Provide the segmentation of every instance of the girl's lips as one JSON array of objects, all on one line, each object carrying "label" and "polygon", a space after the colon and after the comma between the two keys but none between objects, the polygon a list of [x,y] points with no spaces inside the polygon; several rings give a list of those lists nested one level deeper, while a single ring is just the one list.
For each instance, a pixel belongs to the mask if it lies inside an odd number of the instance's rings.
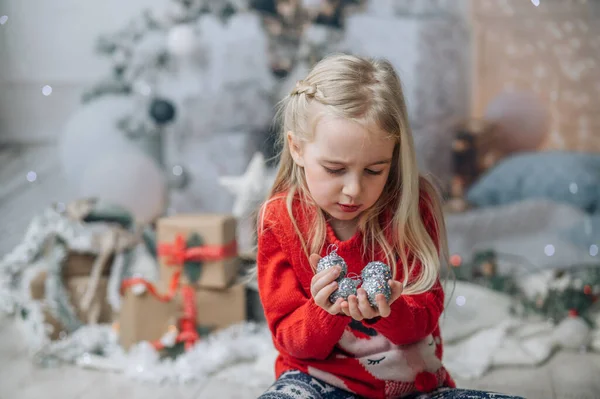
[{"label": "girl's lips", "polygon": [[360,205],[349,205],[339,204],[338,202],[338,205],[343,212],[347,212],[348,213],[357,211],[360,207]]}]

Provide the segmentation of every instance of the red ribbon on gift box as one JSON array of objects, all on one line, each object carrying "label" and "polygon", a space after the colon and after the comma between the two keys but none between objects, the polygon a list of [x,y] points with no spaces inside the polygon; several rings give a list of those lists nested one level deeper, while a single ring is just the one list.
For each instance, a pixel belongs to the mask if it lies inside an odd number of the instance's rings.
[{"label": "red ribbon on gift box", "polygon": [[[167,263],[172,266],[181,267],[172,276],[167,294],[161,294],[151,282],[141,278],[131,278],[123,281],[121,287],[121,295],[128,288],[138,284],[143,284],[150,293],[162,302],[172,301],[178,290],[180,285],[181,270],[186,262],[214,261],[235,256],[237,255],[237,244],[235,240],[225,246],[207,245],[188,247],[184,235],[178,234],[173,243],[167,243],[159,244],[157,251],[159,256],[167,257]],[[183,302],[183,314],[179,321],[180,331],[176,339],[176,343],[183,342],[186,350],[190,349],[199,338],[196,328],[197,311],[195,299],[195,291],[192,285],[184,283],[180,286]],[[151,344],[158,350],[163,349],[165,344],[158,340]]]},{"label": "red ribbon on gift box", "polygon": [[[185,283],[181,287],[181,291],[183,302],[183,314],[178,322],[180,331],[175,340],[176,343],[183,342],[186,350],[190,349],[200,338],[195,326],[197,313],[195,299],[195,292],[193,287]],[[178,291],[181,272],[177,271],[172,277],[169,287],[169,291],[165,294],[160,293],[154,284],[142,278],[131,278],[123,281],[121,287],[121,295],[129,288],[135,285],[141,284],[145,286],[149,293],[162,302],[167,302],[173,299]],[[150,343],[158,350],[164,349],[164,345],[160,339]]]},{"label": "red ribbon on gift box", "polygon": [[159,256],[167,257],[167,264],[179,266],[188,261],[214,261],[238,255],[237,254],[237,243],[235,239],[228,244],[223,246],[219,245],[204,245],[188,248],[184,235],[178,234],[173,243],[160,243],[157,251]]}]

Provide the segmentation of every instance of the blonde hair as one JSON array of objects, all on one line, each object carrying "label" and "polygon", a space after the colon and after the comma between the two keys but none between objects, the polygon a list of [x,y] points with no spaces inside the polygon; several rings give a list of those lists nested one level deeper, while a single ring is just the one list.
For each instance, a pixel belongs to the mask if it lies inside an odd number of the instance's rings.
[{"label": "blonde hair", "polygon": [[[358,227],[363,234],[363,250],[370,249],[369,257],[375,258],[375,248],[380,248],[395,277],[398,269],[396,257],[400,257],[405,294],[417,294],[430,290],[439,278],[442,265],[447,265],[447,243],[439,193],[429,181],[419,174],[412,135],[407,116],[407,110],[400,80],[393,67],[387,60],[366,58],[342,54],[336,54],[325,58],[316,64],[305,79],[297,83],[289,95],[280,102],[278,116],[282,121],[279,141],[282,146],[277,174],[268,198],[262,209],[280,193],[287,192],[286,202],[287,210],[307,257],[313,253],[321,253],[326,239],[326,220],[323,212],[312,199],[307,186],[303,170],[293,161],[286,132],[291,132],[302,141],[312,141],[314,132],[310,122],[313,117],[311,104],[320,103],[327,114],[366,124],[375,124],[395,140],[391,170],[383,191],[376,203],[360,216]],[[301,204],[316,209],[316,220],[312,223],[308,241],[302,236],[292,212],[292,202],[297,195]],[[432,217],[438,241],[434,242],[422,220],[419,204],[422,190]],[[390,225],[381,226],[379,216],[387,209],[393,210]],[[419,263],[423,265],[418,275],[413,276],[414,268]],[[260,229],[264,223],[264,212],[261,213]],[[391,240],[386,239],[386,231]]]}]

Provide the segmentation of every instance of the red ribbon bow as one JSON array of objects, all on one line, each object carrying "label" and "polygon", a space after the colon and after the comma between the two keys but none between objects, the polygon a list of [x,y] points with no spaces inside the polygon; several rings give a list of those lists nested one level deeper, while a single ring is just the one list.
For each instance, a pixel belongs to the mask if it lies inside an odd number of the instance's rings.
[{"label": "red ribbon bow", "polygon": [[184,235],[178,234],[173,243],[163,243],[158,245],[158,255],[167,257],[167,263],[173,265],[181,265],[188,261],[193,261],[197,262],[204,261],[213,261],[237,255],[237,242],[234,240],[225,246],[213,245],[205,245],[188,248]]}]

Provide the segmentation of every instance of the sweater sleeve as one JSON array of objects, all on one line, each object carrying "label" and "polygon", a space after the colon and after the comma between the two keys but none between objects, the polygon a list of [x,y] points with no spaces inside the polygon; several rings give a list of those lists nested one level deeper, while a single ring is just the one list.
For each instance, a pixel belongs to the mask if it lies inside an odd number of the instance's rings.
[{"label": "sweater sleeve", "polygon": [[[429,291],[415,295],[401,295],[391,306],[391,314],[386,318],[379,317],[367,323],[381,334],[397,345],[407,344],[417,342],[433,332],[438,325],[439,319],[444,309],[444,291],[439,279]],[[427,200],[422,200],[420,206],[423,222],[439,252],[439,244],[438,225],[433,216]],[[417,277],[421,270],[422,265],[417,263],[411,274]],[[402,278],[399,274],[398,279]]]},{"label": "sweater sleeve", "polygon": [[266,320],[273,337],[275,347],[279,351],[300,359],[316,359],[321,360],[328,357],[339,340],[350,320],[348,316],[330,314],[316,304],[310,295],[306,295],[296,274],[285,253],[280,242],[283,237],[279,237],[275,230],[265,221],[265,229],[258,235],[258,248],[257,261],[259,294],[265,313]]}]

